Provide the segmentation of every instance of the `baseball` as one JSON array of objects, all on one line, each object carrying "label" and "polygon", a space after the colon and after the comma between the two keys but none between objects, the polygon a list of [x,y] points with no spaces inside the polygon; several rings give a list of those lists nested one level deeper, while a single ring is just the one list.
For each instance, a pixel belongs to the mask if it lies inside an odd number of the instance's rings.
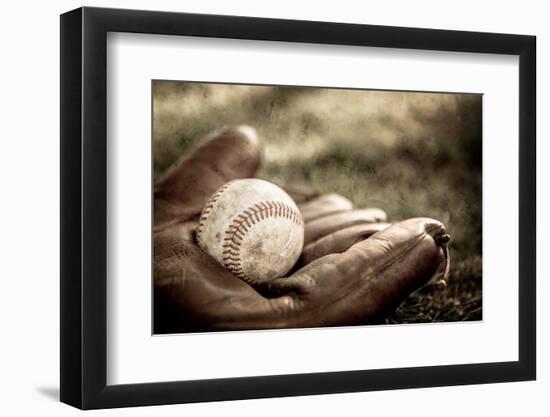
[{"label": "baseball", "polygon": [[203,209],[196,234],[198,245],[232,273],[250,284],[264,283],[285,275],[297,261],[301,253],[304,239],[304,223],[298,208],[290,196],[279,187],[267,181],[256,179],[239,179],[227,183],[218,189],[210,198]]}]

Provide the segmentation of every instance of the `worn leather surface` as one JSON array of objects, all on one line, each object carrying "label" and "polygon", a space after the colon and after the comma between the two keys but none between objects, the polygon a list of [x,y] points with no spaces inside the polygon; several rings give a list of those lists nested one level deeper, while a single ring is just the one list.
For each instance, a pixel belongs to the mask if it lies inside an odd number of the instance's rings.
[{"label": "worn leather surface", "polygon": [[342,225],[335,232],[327,234],[320,238],[311,242],[304,246],[301,256],[298,262],[298,266],[304,266],[321,257],[333,253],[339,253],[343,252],[355,244],[369,237],[375,233],[383,230],[390,226],[390,223],[379,222],[374,223],[364,223],[350,226]]},{"label": "worn leather surface", "polygon": [[247,329],[330,326],[360,324],[377,320],[395,309],[409,294],[429,281],[443,260],[443,253],[433,238],[447,233],[444,226],[435,219],[417,218],[392,224],[382,223],[387,217],[381,209],[354,210],[348,200],[335,194],[319,196],[309,190],[286,188],[297,201],[306,221],[306,235],[308,240],[299,263],[289,277],[279,279],[261,287],[254,287],[236,277],[219,265],[196,245],[194,235],[201,209],[211,194],[222,184],[236,178],[253,177],[261,163],[258,139],[252,127],[228,127],[212,134],[175,165],[158,184],[155,191],[154,244],[154,333],[168,333]]}]

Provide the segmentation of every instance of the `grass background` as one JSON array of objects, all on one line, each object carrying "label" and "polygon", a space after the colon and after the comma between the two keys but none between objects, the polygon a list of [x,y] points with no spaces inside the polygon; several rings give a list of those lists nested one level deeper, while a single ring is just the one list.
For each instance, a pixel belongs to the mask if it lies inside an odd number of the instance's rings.
[{"label": "grass background", "polygon": [[156,179],[200,138],[223,125],[248,124],[256,128],[263,144],[263,162],[259,176],[283,186],[288,183],[313,187],[321,192],[336,192],[348,198],[358,207],[379,207],[386,211],[390,221],[414,217],[432,217],[445,223],[452,237],[450,246],[452,262],[448,288],[444,291],[428,285],[409,296],[391,316],[385,319],[386,324],[474,320],[482,319],[482,96],[472,94],[452,94],[233,85],[154,81],[153,86],[153,115],[154,167]]}]

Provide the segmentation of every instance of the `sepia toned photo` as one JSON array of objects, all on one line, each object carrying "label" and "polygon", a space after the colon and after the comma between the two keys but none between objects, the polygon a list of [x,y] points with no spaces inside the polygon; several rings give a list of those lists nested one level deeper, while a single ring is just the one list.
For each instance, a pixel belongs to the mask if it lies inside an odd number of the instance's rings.
[{"label": "sepia toned photo", "polygon": [[156,80],[152,82],[152,141],[154,174],[153,207],[153,334],[332,327],[337,326],[385,325],[482,321],[482,94],[398,91],[290,86],[247,85]]}]

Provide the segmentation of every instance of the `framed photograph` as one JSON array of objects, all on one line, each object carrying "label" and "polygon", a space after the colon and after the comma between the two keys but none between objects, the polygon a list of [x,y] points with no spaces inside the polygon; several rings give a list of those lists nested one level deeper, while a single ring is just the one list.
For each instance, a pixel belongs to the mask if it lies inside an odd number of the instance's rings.
[{"label": "framed photograph", "polygon": [[536,243],[535,36],[209,15],[93,8],[84,7],[61,15],[61,401],[83,409],[212,401],[532,380],[536,378],[535,255]]}]

